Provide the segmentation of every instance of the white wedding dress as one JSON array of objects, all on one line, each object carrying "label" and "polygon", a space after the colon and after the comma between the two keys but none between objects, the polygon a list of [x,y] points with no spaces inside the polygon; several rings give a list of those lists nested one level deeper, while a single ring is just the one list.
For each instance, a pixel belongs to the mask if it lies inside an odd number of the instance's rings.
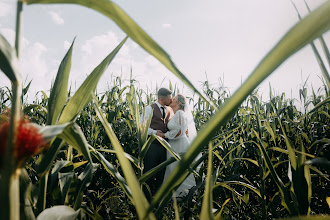
[{"label": "white wedding dress", "polygon": [[[168,142],[175,152],[177,152],[182,158],[182,153],[185,153],[188,149],[190,145],[190,141],[187,136],[186,133],[188,122],[187,116],[183,110],[178,110],[170,120],[167,125],[169,131],[165,135],[166,138],[168,138]],[[185,196],[189,191],[189,189],[196,185],[195,179],[193,175],[194,174],[190,174],[184,181],[176,191],[175,193],[175,197]],[[169,175],[177,164],[177,161],[167,166],[164,179],[165,181]],[[172,154],[167,150],[167,158],[172,157]],[[190,132],[188,128],[188,136]]]}]

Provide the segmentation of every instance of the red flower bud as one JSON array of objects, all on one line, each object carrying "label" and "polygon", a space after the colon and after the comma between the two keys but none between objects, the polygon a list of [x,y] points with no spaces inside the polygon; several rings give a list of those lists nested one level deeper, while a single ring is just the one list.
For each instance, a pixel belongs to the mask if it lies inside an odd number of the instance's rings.
[{"label": "red flower bud", "polygon": [[[39,133],[38,129],[31,124],[26,121],[27,120],[22,119],[19,123],[18,128],[17,139],[16,144],[14,148],[14,157],[18,163],[18,164],[22,164],[26,159],[34,155],[40,151],[46,144],[41,133]],[[2,163],[4,158],[5,151],[7,144],[8,135],[9,121],[4,122],[0,123],[0,166]]]}]

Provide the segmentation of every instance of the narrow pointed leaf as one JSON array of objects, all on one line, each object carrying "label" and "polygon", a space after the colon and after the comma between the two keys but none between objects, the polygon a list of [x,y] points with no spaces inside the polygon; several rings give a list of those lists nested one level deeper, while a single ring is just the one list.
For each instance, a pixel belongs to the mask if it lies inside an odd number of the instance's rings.
[{"label": "narrow pointed leaf", "polygon": [[68,96],[68,81],[71,67],[71,63],[72,51],[74,43],[74,39],[68,51],[62,61],[59,67],[54,84],[53,84],[48,101],[48,108],[47,123],[48,125],[53,124],[55,124],[63,108]]},{"label": "narrow pointed leaf", "polygon": [[213,205],[212,204],[213,200],[212,197],[212,169],[213,165],[212,160],[213,162],[213,157],[212,146],[210,142],[209,145],[209,150],[208,163],[206,180],[205,189],[202,205],[202,211],[201,209],[200,219],[214,219],[214,216],[212,212]]},{"label": "narrow pointed leaf", "polygon": [[98,65],[86,79],[82,85],[81,85],[77,91],[69,101],[63,110],[63,111],[57,124],[62,124],[70,121],[74,119],[79,112],[92,100],[92,95],[96,88],[100,78],[109,65],[121,48],[127,39],[127,36],[104,60]]}]

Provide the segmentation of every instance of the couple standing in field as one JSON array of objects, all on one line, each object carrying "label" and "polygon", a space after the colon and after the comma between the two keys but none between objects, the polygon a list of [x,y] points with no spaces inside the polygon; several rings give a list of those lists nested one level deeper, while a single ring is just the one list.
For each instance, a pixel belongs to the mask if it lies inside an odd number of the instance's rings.
[{"label": "couple standing in field", "polygon": [[[156,135],[162,137],[168,142],[175,152],[180,153],[185,153],[189,147],[190,143],[196,137],[196,130],[192,115],[188,108],[187,100],[183,95],[179,94],[172,99],[172,92],[165,88],[160,88],[158,92],[158,100],[154,103],[146,107],[144,114],[141,118],[147,120],[152,115],[150,126],[148,130],[148,135]],[[151,144],[144,158],[144,172],[146,172],[165,161],[172,156],[162,145],[158,140],[154,140]],[[150,201],[152,197],[162,184],[164,179],[166,179],[177,164],[177,162],[174,162],[162,170],[155,174],[155,176],[146,181],[149,189],[145,187],[143,188],[147,198]],[[175,192],[175,196],[178,197],[184,195],[192,187],[196,185],[194,177],[191,173]]]}]

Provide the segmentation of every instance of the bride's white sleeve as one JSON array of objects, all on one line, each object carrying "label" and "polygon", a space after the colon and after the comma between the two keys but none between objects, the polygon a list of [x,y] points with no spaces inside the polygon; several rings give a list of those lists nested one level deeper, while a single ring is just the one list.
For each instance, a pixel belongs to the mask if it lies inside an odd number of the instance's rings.
[{"label": "bride's white sleeve", "polygon": [[187,125],[186,120],[182,111],[180,111],[177,116],[175,116],[170,120],[174,120],[176,127],[175,125],[175,129],[171,129],[171,130],[165,133],[165,138],[172,139],[176,139],[182,136],[182,135],[186,135]]}]

